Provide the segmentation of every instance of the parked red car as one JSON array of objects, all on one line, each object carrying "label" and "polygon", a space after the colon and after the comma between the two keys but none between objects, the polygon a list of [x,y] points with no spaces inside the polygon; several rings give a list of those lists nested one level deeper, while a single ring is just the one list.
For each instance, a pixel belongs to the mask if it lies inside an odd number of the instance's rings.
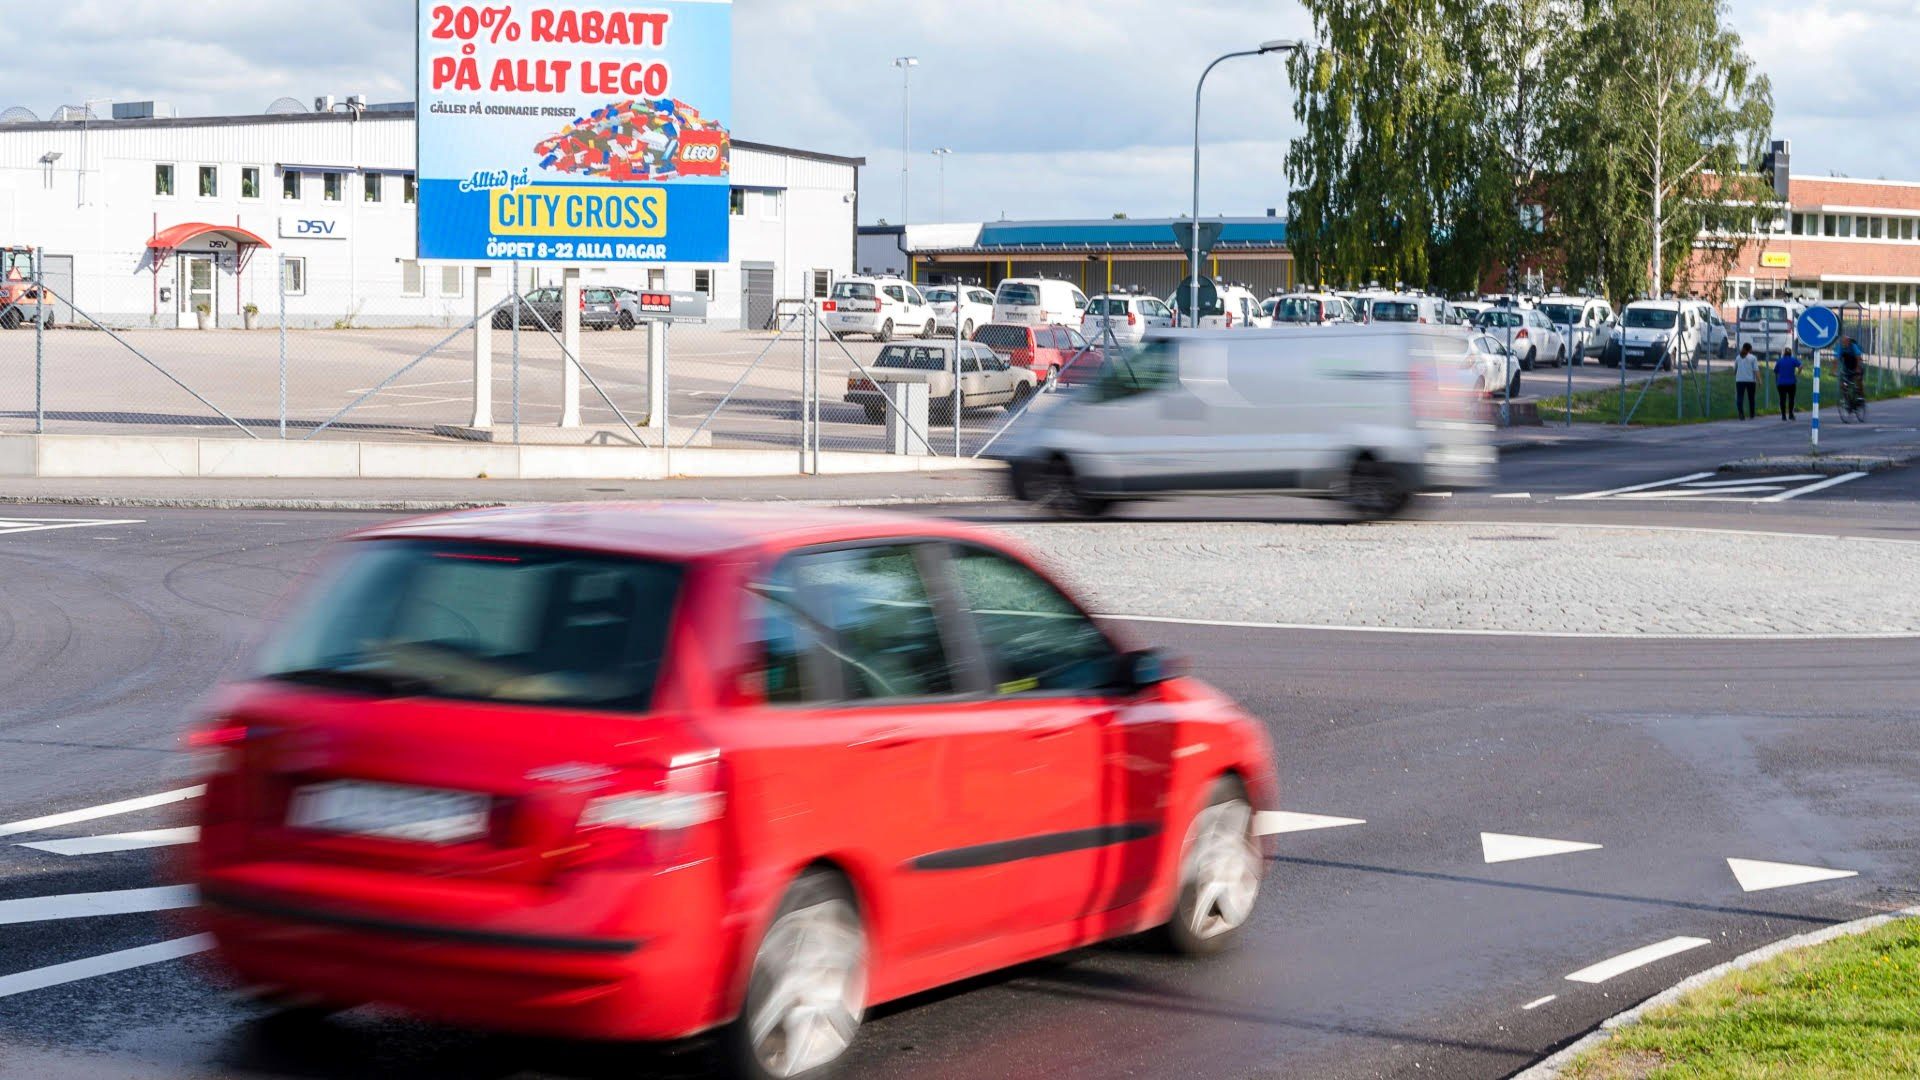
[{"label": "parked red car", "polygon": [[813,1076],[832,1069],[870,1006],[1037,957],[1156,927],[1187,954],[1223,949],[1247,921],[1264,866],[1253,808],[1274,806],[1275,778],[1263,729],[1212,688],[1170,673],[1158,653],[1127,651],[1033,564],[984,531],[921,519],[814,511],[608,505],[474,512],[382,527],[342,544],[257,659],[250,677],[224,689],[193,741],[213,757],[195,859],[203,913],[225,962],[246,982],[333,1007],[380,1001],[474,1026],[577,1037],[668,1040],[716,1029],[742,1076]]},{"label": "parked red car", "polygon": [[1059,385],[1093,384],[1104,359],[1103,349],[1093,345],[1076,329],[1062,326],[1033,326],[1020,324],[994,323],[976,329],[973,340],[988,347],[1015,366],[1031,369],[1041,382],[1054,378]]}]

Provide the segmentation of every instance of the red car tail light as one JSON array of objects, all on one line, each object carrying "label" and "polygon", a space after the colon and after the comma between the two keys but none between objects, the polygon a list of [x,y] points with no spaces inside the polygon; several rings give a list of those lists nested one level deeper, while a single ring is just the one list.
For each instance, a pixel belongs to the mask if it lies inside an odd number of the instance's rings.
[{"label": "red car tail light", "polygon": [[657,865],[666,860],[683,859],[703,845],[699,843],[706,828],[722,820],[727,803],[721,787],[719,761],[714,755],[695,755],[688,759],[677,759],[656,784],[595,796],[584,805],[577,827],[582,843],[574,865]]},{"label": "red car tail light", "polygon": [[238,747],[249,738],[251,731],[247,725],[229,720],[222,720],[190,732],[183,738],[193,755],[196,773],[202,777],[233,771],[238,765]]}]

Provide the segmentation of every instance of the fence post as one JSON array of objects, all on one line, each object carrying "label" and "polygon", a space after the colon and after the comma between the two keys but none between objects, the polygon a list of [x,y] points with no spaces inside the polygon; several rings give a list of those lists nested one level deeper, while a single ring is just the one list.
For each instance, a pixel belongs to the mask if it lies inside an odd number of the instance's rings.
[{"label": "fence post", "polygon": [[37,248],[33,252],[31,270],[36,301],[35,314],[35,434],[44,434],[44,333],[46,317],[45,309],[48,305],[41,250]]},{"label": "fence post", "polygon": [[650,363],[657,364],[661,401],[659,413],[661,424],[660,428],[665,460],[665,473],[670,479],[674,474],[672,464],[673,447],[671,435],[670,380],[670,361],[669,332],[672,324],[670,320],[664,321],[657,320],[649,323],[649,351]]},{"label": "fence post", "polygon": [[481,431],[490,431],[493,426],[493,385],[492,381],[494,305],[489,304],[493,273],[491,267],[475,267],[473,289],[474,293],[473,412],[469,426]]},{"label": "fence post", "polygon": [[521,282],[517,260],[513,265],[514,280],[512,287],[512,328],[511,389],[512,398],[511,409],[512,440],[515,445],[520,444],[521,432],[521,388],[520,384],[521,352],[520,347],[522,312]]},{"label": "fence post", "polygon": [[1625,324],[1623,315],[1621,330],[1617,337],[1621,346],[1617,367],[1619,375],[1619,382],[1620,426],[1624,428],[1628,421],[1628,415],[1626,399],[1627,387],[1625,341],[1624,329]]},{"label": "fence post", "polygon": [[[964,344],[962,315],[967,287],[956,279],[954,290],[954,329],[956,381],[956,393],[959,393],[959,374],[961,366],[959,357]],[[956,459],[962,456],[960,429],[960,417],[957,411],[954,420],[954,449]],[[960,404],[964,405],[964,394],[959,395]]]},{"label": "fence post", "polygon": [[285,254],[276,257],[276,270],[278,306],[278,351],[279,403],[278,422],[279,436],[283,441],[287,439],[288,387],[288,356],[286,294]]}]

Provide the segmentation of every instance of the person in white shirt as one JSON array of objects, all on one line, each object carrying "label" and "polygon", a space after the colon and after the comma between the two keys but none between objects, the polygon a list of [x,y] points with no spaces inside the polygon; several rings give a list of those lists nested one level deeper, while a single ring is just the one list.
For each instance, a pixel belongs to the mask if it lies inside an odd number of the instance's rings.
[{"label": "person in white shirt", "polygon": [[1757,415],[1757,403],[1758,361],[1751,344],[1743,344],[1735,365],[1736,405],[1739,418],[1743,420],[1752,420]]}]

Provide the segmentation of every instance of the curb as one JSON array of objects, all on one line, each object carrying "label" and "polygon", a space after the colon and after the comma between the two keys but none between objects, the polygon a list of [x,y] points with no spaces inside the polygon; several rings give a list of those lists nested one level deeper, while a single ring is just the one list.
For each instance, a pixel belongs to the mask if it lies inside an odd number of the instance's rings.
[{"label": "curb", "polygon": [[1607,1019],[1597,1029],[1546,1059],[1514,1075],[1511,1080],[1560,1080],[1577,1057],[1609,1040],[1616,1029],[1636,1023],[1648,1012],[1672,1003],[1687,994],[1727,975],[1750,968],[1784,953],[1862,934],[1901,920],[1920,918],[1920,906],[1841,924],[1779,941],[1692,976],[1637,1006]]},{"label": "curb", "polygon": [[1717,471],[1724,473],[1757,472],[1780,469],[1797,470],[1832,476],[1856,472],[1877,473],[1905,466],[1920,458],[1920,450],[1903,450],[1885,454],[1861,454],[1761,456],[1742,459],[1722,464]]},{"label": "curb", "polygon": [[[300,512],[435,513],[522,506],[550,505],[559,500],[346,500],[228,497],[183,497],[179,498],[45,495],[29,496],[0,494],[0,506],[52,506],[139,509]],[[675,499],[650,499],[642,495],[631,499],[596,500],[610,503],[665,501],[715,503],[762,503],[811,508],[861,508],[874,509],[988,505],[1010,501],[1008,496],[983,495],[967,497],[953,496],[890,497],[810,500],[795,499],[683,497]]]}]

